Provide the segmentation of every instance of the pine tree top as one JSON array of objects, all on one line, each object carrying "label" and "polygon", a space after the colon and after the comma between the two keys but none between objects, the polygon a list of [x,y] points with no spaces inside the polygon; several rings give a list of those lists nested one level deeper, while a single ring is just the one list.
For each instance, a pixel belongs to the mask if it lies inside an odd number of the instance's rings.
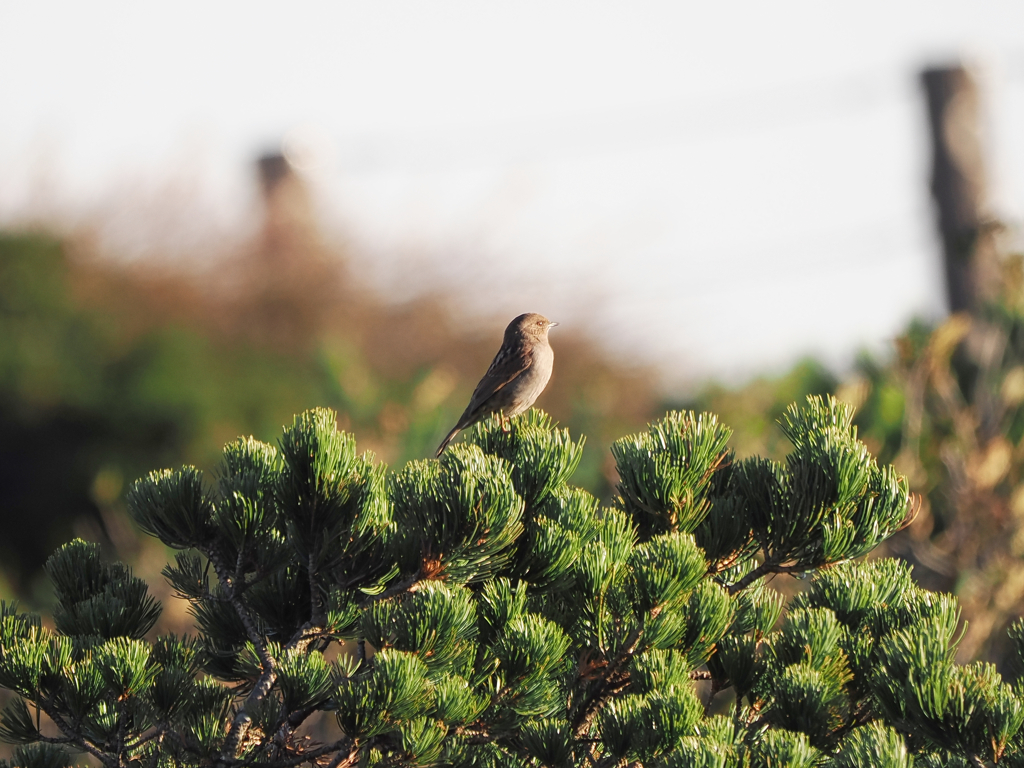
[{"label": "pine tree top", "polygon": [[[890,559],[858,559],[907,523],[913,512],[906,481],[892,467],[879,466],[856,434],[850,408],[830,398],[810,398],[782,418],[793,449],[784,462],[735,458],[728,449],[729,431],[712,414],[674,413],[612,447],[620,482],[608,507],[568,483],[584,446],[540,412],[486,421],[441,457],[390,471],[336,429],[334,413],[322,409],[300,414],[274,447],[246,437],[228,445],[214,482],[189,467],[152,473],[133,484],[127,504],[138,527],[179,551],[163,573],[196,619],[194,635],[151,637],[161,607],[127,567],[104,561],[96,545],[71,541],[46,565],[57,599],[52,628],[6,604],[0,612],[0,684],[15,694],[0,715],[0,737],[19,745],[12,766],[63,768],[87,755],[105,766],[553,766],[845,766],[1024,764],[1024,702],[990,665],[953,663],[960,625],[956,600],[917,588],[906,565]],[[810,576],[805,588],[788,602],[765,582],[783,572]],[[315,739],[307,727],[319,718],[333,725]]]}]

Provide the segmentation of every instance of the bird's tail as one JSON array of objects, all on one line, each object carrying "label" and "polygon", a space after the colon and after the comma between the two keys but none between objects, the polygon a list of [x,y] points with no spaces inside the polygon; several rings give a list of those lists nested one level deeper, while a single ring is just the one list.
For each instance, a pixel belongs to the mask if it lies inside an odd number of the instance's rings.
[{"label": "bird's tail", "polygon": [[448,434],[441,443],[435,454],[435,458],[439,458],[447,446],[454,438],[461,428],[456,425]]}]

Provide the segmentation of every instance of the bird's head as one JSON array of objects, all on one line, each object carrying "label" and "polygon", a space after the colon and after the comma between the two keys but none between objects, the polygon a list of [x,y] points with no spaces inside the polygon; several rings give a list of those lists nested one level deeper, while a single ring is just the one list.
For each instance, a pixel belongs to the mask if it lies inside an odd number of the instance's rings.
[{"label": "bird's head", "polygon": [[515,338],[546,339],[549,329],[558,324],[537,313],[526,313],[514,318],[505,330],[505,339],[510,340]]}]

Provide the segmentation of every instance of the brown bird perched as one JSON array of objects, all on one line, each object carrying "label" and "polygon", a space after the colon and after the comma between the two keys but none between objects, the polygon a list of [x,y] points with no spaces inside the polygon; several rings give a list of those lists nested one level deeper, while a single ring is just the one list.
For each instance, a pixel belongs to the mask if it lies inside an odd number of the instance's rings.
[{"label": "brown bird perched", "polygon": [[435,456],[439,457],[458,432],[499,411],[506,417],[515,416],[527,410],[543,391],[550,378],[553,364],[553,353],[548,340],[548,330],[557,324],[536,313],[526,313],[515,318],[506,328],[501,348],[477,386],[466,409],[456,424],[439,446]]}]

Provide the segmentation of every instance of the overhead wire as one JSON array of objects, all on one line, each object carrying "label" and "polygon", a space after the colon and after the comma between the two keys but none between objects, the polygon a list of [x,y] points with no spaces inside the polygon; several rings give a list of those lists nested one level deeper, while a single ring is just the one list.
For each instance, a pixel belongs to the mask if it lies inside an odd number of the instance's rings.
[{"label": "overhead wire", "polygon": [[843,118],[898,104],[910,105],[916,97],[913,81],[889,70],[879,70],[808,84],[791,84],[721,97],[711,95],[665,104],[637,104],[612,110],[542,119],[454,127],[410,134],[355,134],[342,138],[339,169],[352,174],[401,169],[422,172],[450,170],[469,165],[496,164],[648,150],[653,147],[761,133],[802,123]]}]

